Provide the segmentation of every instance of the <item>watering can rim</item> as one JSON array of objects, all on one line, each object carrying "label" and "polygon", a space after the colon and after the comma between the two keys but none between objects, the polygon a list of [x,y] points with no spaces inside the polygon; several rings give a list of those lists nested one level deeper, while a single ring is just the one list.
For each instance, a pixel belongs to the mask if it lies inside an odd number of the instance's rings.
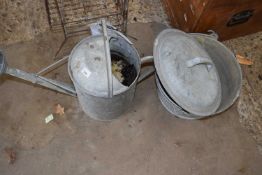
[{"label": "watering can rim", "polygon": [[[80,91],[83,92],[87,93],[92,96],[106,98],[108,98],[108,96],[98,95],[100,94],[94,94],[94,92],[89,91],[82,86],[79,82],[75,80],[74,76],[72,74],[72,67],[71,69],[72,61],[72,57],[73,53],[75,53],[79,46],[86,42],[87,40],[99,38],[103,37],[103,35],[94,35],[96,36],[91,35],[91,36],[86,37],[79,41],[74,47],[71,51],[69,55],[68,64],[68,73],[70,77],[73,82],[73,83],[77,83],[78,87],[82,90]],[[119,91],[115,91],[113,92],[113,96],[115,96],[119,95],[128,90],[134,86],[135,86],[139,78],[141,70],[141,59],[138,59],[138,64],[139,70],[137,70],[137,75],[135,79],[130,86],[127,87],[127,89],[122,89]],[[131,47],[132,46],[137,56],[137,58],[140,58],[140,56],[137,50],[132,44],[128,43]]]}]

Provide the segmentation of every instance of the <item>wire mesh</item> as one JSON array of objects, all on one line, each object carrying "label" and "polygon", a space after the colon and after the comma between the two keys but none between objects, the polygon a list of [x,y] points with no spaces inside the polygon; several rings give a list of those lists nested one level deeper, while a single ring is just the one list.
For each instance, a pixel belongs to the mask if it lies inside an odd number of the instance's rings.
[{"label": "wire mesh", "polygon": [[128,0],[46,0],[47,11],[48,15],[49,23],[52,30],[63,30],[66,37],[73,35],[77,33],[82,32],[89,30],[88,24],[90,24],[102,18],[104,18],[108,21],[119,30],[126,33],[127,14],[128,8]]}]

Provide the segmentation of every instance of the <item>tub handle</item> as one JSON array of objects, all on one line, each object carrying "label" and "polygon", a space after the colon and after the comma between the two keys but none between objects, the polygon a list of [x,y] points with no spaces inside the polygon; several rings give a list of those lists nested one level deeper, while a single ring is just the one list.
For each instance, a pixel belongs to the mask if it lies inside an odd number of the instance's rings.
[{"label": "tub handle", "polygon": [[201,64],[205,64],[207,67],[208,71],[210,71],[210,70],[213,66],[213,64],[211,60],[207,58],[201,57],[196,57],[187,61],[186,62],[186,66],[189,68],[191,68],[197,65]]},{"label": "tub handle", "polygon": [[219,39],[219,37],[218,33],[213,30],[209,30],[207,31],[209,36],[212,37],[217,40]]},{"label": "tub handle", "polygon": [[219,37],[218,33],[212,30],[208,30],[207,33],[191,33],[189,34],[196,35],[203,35],[214,39],[217,40],[219,39]]}]

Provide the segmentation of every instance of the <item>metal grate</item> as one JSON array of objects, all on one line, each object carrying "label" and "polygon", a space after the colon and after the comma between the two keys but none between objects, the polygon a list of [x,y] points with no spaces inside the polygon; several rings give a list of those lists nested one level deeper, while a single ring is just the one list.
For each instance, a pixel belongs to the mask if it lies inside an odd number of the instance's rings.
[{"label": "metal grate", "polygon": [[103,18],[111,22],[112,25],[116,27],[121,31],[125,33],[126,32],[127,18],[128,4],[128,0],[46,0],[47,11],[48,15],[49,23],[52,30],[63,30],[66,38],[67,37],[89,30],[88,24],[95,22],[100,19]]}]

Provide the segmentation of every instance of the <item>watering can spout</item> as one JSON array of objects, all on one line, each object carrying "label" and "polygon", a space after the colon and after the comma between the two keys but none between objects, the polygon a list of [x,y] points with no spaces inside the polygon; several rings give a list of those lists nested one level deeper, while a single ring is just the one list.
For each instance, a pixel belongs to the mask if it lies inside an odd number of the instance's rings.
[{"label": "watering can spout", "polygon": [[0,49],[0,75],[5,74],[10,75],[17,78],[22,79],[26,81],[30,82],[34,84],[38,84],[39,85],[50,89],[76,97],[76,93],[75,89],[73,85],[61,82],[40,76],[38,74],[30,73],[14,68],[12,68],[8,67],[6,62],[5,57],[2,51]]}]

